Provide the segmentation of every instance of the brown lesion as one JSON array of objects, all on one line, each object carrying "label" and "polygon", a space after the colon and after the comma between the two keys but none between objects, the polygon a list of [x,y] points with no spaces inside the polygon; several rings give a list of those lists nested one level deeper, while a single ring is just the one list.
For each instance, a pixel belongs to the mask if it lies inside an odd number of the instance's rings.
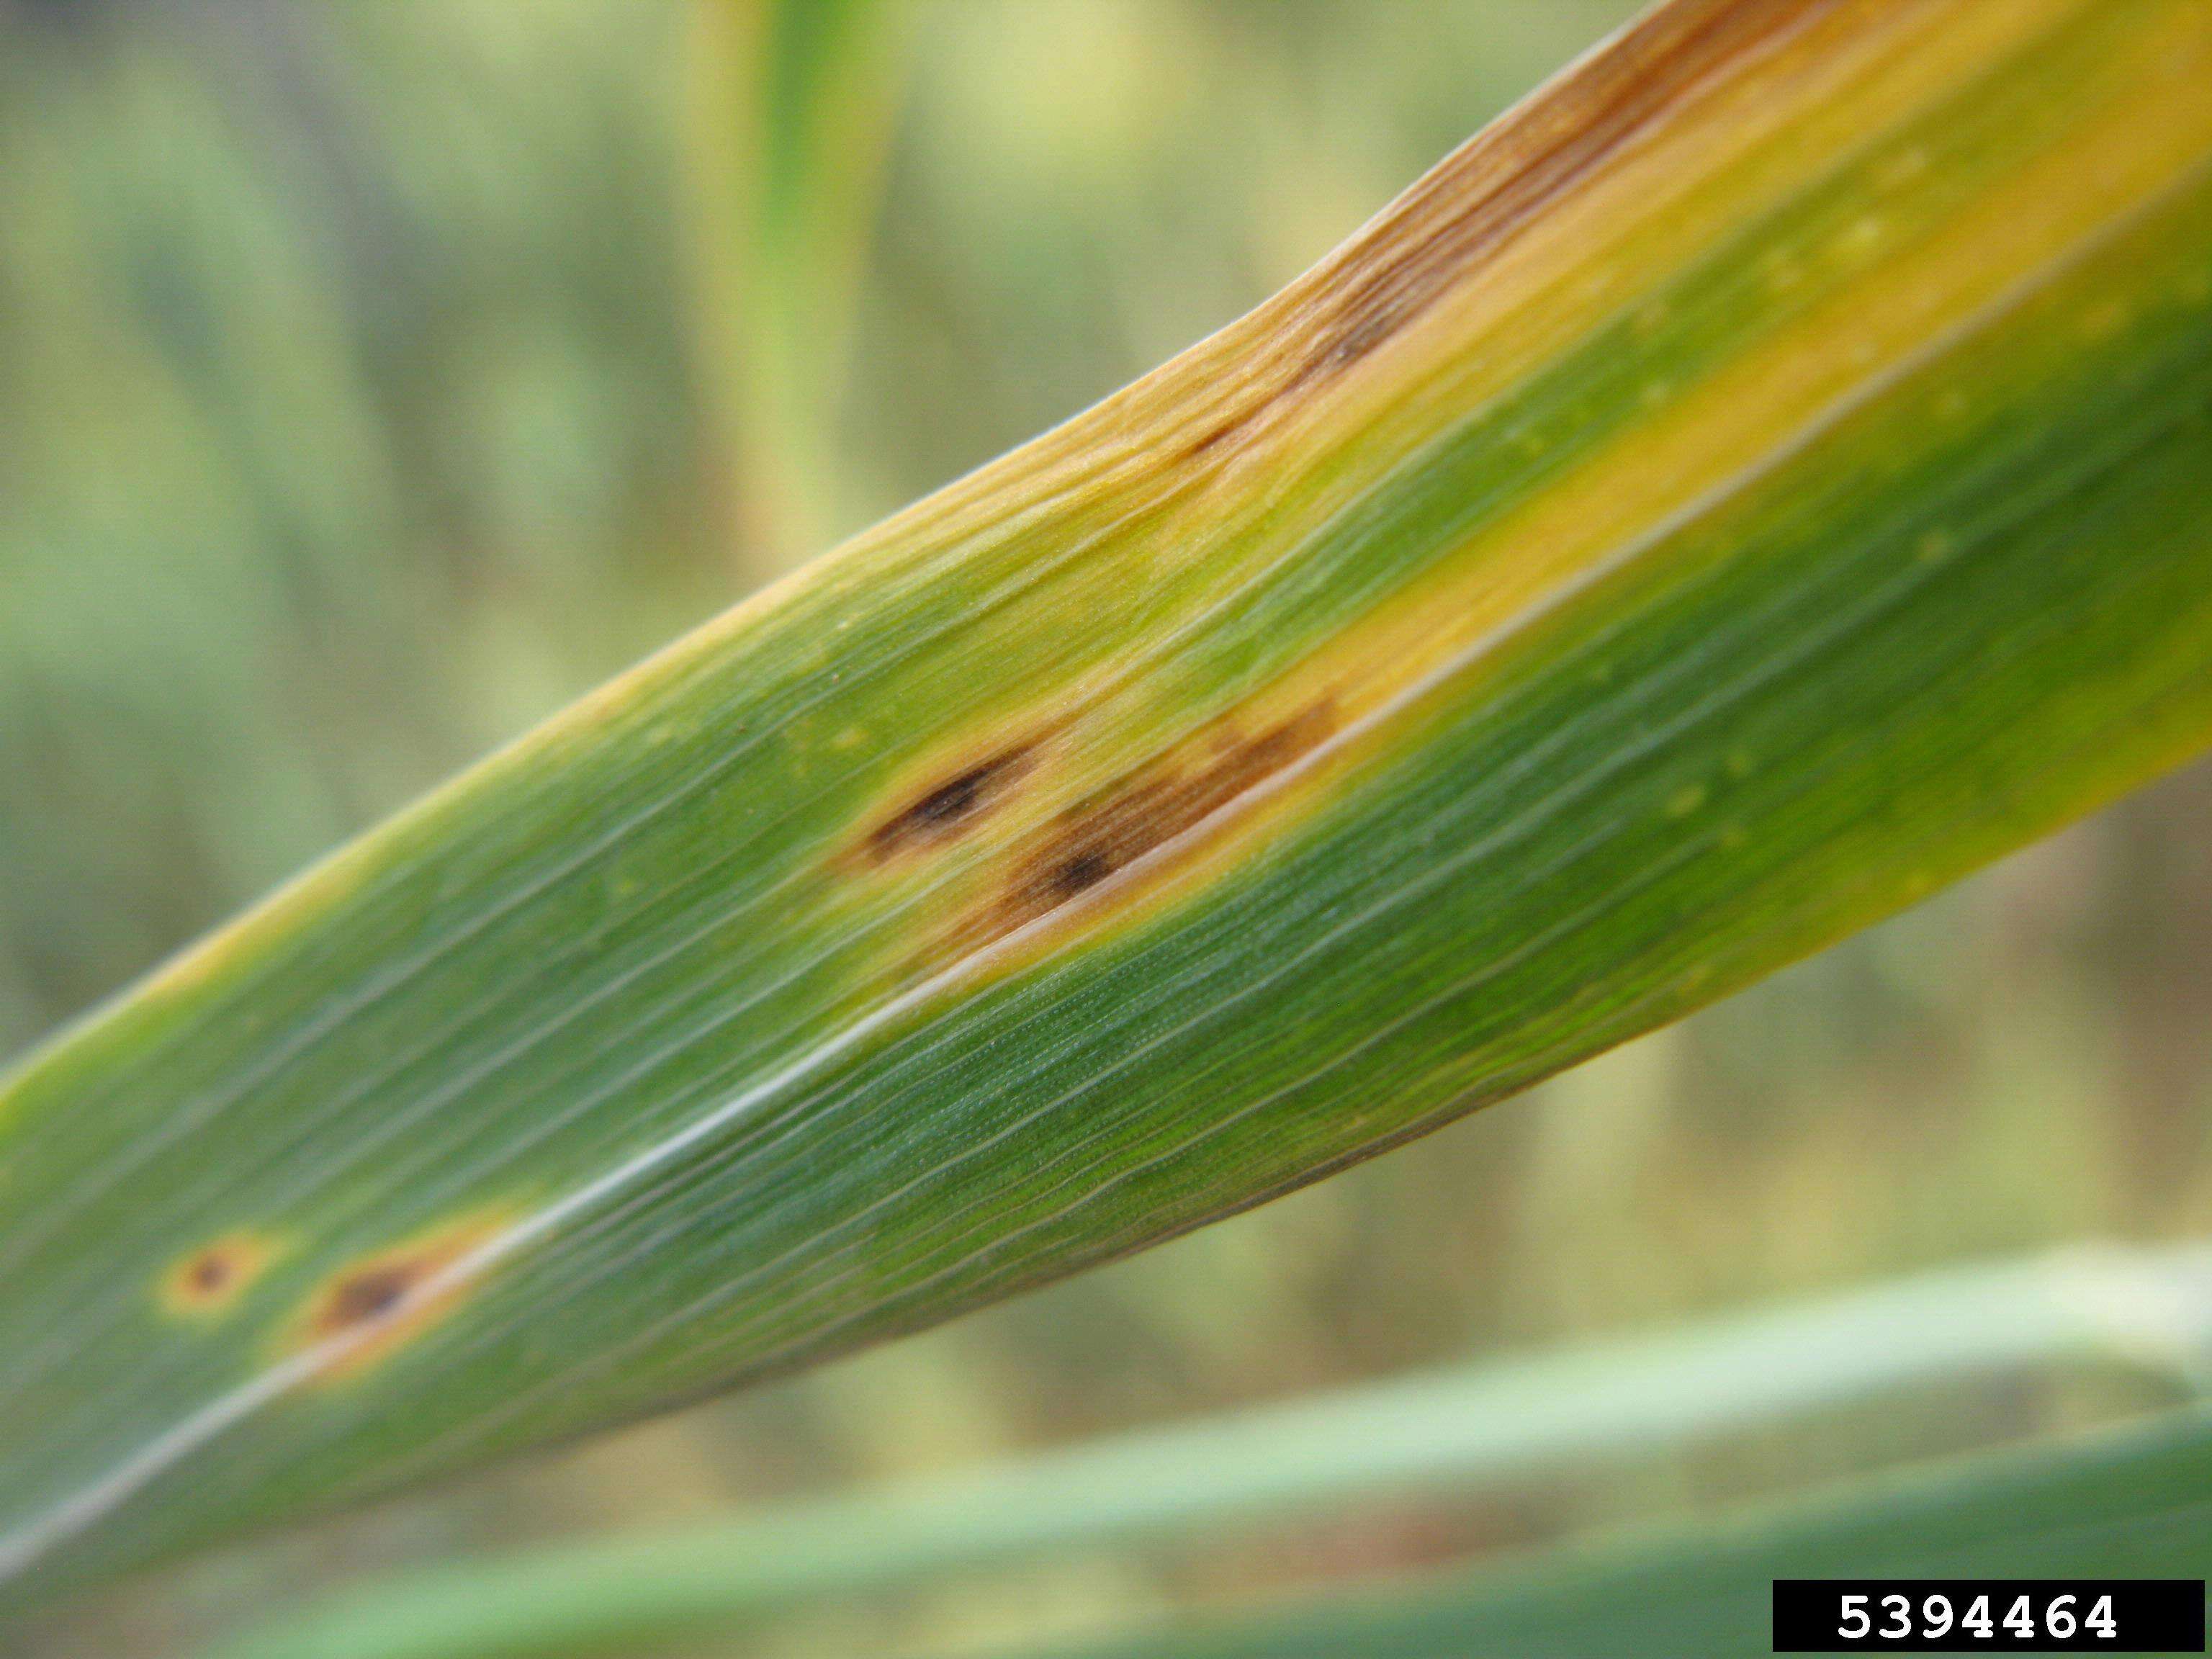
[{"label": "brown lesion", "polygon": [[319,1334],[331,1335],[391,1313],[425,1277],[422,1264],[395,1262],[355,1272],[332,1286],[314,1320]]},{"label": "brown lesion", "polygon": [[906,800],[866,834],[865,845],[868,861],[882,865],[908,852],[960,839],[1000,805],[1036,764],[1038,744],[1032,740],[1008,746],[962,767]]},{"label": "brown lesion", "polygon": [[477,1214],[349,1263],[313,1291],[290,1327],[285,1346],[294,1352],[328,1347],[328,1358],[317,1371],[320,1381],[341,1379],[367,1370],[446,1317],[474,1288],[449,1272],[506,1225],[506,1216]]},{"label": "brown lesion", "polygon": [[216,1316],[234,1307],[260,1278],[278,1253],[274,1241],[265,1234],[244,1229],[230,1231],[206,1243],[171,1265],[160,1279],[158,1298],[165,1310],[179,1316],[202,1318]]},{"label": "brown lesion", "polygon": [[1006,877],[954,930],[953,945],[973,949],[1034,923],[1199,827],[1234,802],[1291,767],[1328,738],[1340,724],[1334,698],[1324,697],[1251,733],[1230,720],[1169,755],[1128,774],[1059,815],[1014,854]]},{"label": "brown lesion", "polygon": [[1830,9],[1830,0],[1683,0],[1654,12],[1539,96],[1485,130],[1413,185],[1355,240],[1249,319],[1256,332],[1273,333],[1273,367],[1239,386],[1180,452],[1193,459],[1251,431],[1277,404],[1301,396],[1368,356],[1468,282],[1556,204],[1599,175],[1612,159],[1696,103],[1704,92],[1741,73],[1770,48]]}]

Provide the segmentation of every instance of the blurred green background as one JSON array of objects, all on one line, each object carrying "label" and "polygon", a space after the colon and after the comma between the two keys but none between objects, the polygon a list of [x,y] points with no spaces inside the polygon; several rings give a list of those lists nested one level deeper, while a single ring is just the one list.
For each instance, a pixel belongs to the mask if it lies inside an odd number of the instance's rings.
[{"label": "blurred green background", "polygon": [[[0,0],[0,1051],[14,1054],[337,842],[794,562],[1072,412],[1241,312],[1310,262],[1475,126],[1620,21],[1618,1],[939,0],[902,7],[654,0],[441,0],[301,6],[286,0]],[[2181,1238],[2212,1230],[2212,771],[2201,767],[1778,980],[1401,1153],[1127,1263],[798,1381],[678,1415],[471,1486],[180,1569],[43,1630],[40,1654],[167,1654],[276,1598],[378,1566],[957,1466],[1121,1427],[2082,1237]],[[1383,1506],[1212,1548],[1124,1552],[793,1616],[698,1653],[866,1654],[1036,1634],[1511,1549],[1941,1450],[2009,1440],[2158,1403],[2147,1381],[2075,1374],[1922,1395],[1465,1503]]]}]

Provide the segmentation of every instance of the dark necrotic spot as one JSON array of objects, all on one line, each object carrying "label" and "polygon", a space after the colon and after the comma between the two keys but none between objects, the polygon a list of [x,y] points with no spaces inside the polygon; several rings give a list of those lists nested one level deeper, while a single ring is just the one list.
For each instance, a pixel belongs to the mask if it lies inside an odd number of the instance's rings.
[{"label": "dark necrotic spot", "polygon": [[1297,759],[1324,739],[1337,724],[1334,705],[1327,699],[1250,737],[1226,725],[1185,753],[1189,758],[1168,758],[1122,780],[1059,817],[1038,844],[1018,859],[988,913],[962,930],[967,939],[1002,936],[1047,915],[1199,824]]},{"label": "dark necrotic spot", "polygon": [[372,1321],[386,1314],[398,1305],[421,1276],[414,1267],[401,1262],[366,1268],[345,1278],[332,1286],[319,1323],[326,1330],[333,1332]]},{"label": "dark necrotic spot", "polygon": [[1559,86],[1454,153],[1335,259],[1323,276],[1303,282],[1287,294],[1310,318],[1279,342],[1294,359],[1278,383],[1247,406],[1214,422],[1181,453],[1188,461],[1256,428],[1276,404],[1292,401],[1328,383],[1422,318],[1448,295],[1467,284],[1560,199],[1581,187],[1638,135],[1670,116],[1723,68],[1753,56],[1764,39],[1785,33],[1820,9],[1825,0],[1712,0],[1711,3],[1662,7]]},{"label": "dark necrotic spot", "polygon": [[1355,295],[1333,331],[1321,342],[1304,371],[1310,377],[1347,366],[1370,354],[1420,311],[1421,296],[1413,296],[1410,302],[1395,295],[1384,294]]},{"label": "dark necrotic spot", "polygon": [[908,810],[907,817],[914,824],[935,828],[958,822],[975,811],[990,776],[989,768],[975,768],[926,795]]},{"label": "dark necrotic spot", "polygon": [[258,1234],[240,1230],[210,1242],[174,1264],[161,1282],[161,1296],[171,1312],[208,1315],[223,1310],[241,1297],[268,1263],[273,1249],[269,1242]]},{"label": "dark necrotic spot", "polygon": [[452,1311],[481,1280],[482,1273],[460,1273],[472,1255],[513,1224],[513,1211],[484,1211],[458,1219],[402,1245],[355,1261],[318,1288],[303,1306],[290,1334],[295,1350],[331,1344],[329,1351],[318,1354],[317,1382],[335,1382],[372,1368]]},{"label": "dark necrotic spot", "polygon": [[991,808],[1033,764],[1033,745],[1025,744],[995,754],[927,790],[877,827],[867,838],[870,854],[879,862],[912,848],[951,839],[963,831]]},{"label": "dark necrotic spot", "polygon": [[203,1254],[191,1263],[185,1278],[191,1291],[200,1296],[212,1297],[218,1295],[230,1285],[236,1275],[236,1267],[227,1254],[211,1249]]},{"label": "dark necrotic spot", "polygon": [[1050,872],[1050,884],[1057,890],[1072,896],[1105,879],[1113,872],[1114,865],[1109,854],[1103,849],[1090,849],[1071,855]]},{"label": "dark necrotic spot", "polygon": [[1256,416],[1258,410],[1246,410],[1214,423],[1199,437],[1186,446],[1178,459],[1188,461],[1199,458],[1236,435],[1248,427]]}]

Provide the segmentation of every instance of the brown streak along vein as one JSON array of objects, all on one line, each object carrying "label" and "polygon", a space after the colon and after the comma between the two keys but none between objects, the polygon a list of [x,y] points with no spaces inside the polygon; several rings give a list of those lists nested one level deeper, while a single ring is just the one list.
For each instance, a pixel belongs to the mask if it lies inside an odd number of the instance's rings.
[{"label": "brown streak along vein", "polygon": [[1407,327],[1638,137],[1684,106],[1698,88],[1750,58],[1826,3],[1826,0],[1711,0],[1706,6],[1670,8],[1635,27],[1617,47],[1574,70],[1567,81],[1456,152],[1409,191],[1352,248],[1287,295],[1284,331],[1309,337],[1291,368],[1186,446],[1183,459],[1196,458],[1251,427],[1276,404],[1328,380]]},{"label": "brown streak along vein", "polygon": [[955,927],[951,943],[957,950],[971,950],[1006,936],[1058,909],[1149,854],[1186,834],[1324,741],[1340,724],[1334,699],[1325,698],[1249,737],[1228,722],[1194,745],[1188,760],[1166,758],[1137,769],[1060,815],[1024,849],[1015,852],[1008,874],[981,906]]},{"label": "brown streak along vein", "polygon": [[865,843],[869,861],[880,865],[904,852],[953,840],[975,827],[1036,764],[1036,744],[1026,743],[1003,750],[926,790],[872,830]]}]

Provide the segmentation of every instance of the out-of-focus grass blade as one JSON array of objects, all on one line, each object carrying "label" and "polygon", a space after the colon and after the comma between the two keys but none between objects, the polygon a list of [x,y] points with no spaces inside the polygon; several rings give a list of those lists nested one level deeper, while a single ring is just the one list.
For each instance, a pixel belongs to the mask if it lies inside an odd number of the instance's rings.
[{"label": "out-of-focus grass blade", "polygon": [[2198,750],[2212,729],[2212,9],[2190,0],[1689,1],[1664,9],[1442,165],[1307,279],[1163,370],[692,636],[329,862],[28,1060],[0,1097],[0,1576],[35,1594],[301,1510],[360,1498],[841,1352],[1155,1241],[1373,1153],[1800,956]]},{"label": "out-of-focus grass blade", "polygon": [[966,1570],[1140,1540],[1223,1536],[1407,1496],[1460,1494],[1560,1469],[1588,1475],[1596,1460],[1645,1457],[1817,1410],[1932,1384],[1962,1383],[2083,1362],[2153,1368],[2186,1380],[2212,1361],[2212,1249],[2083,1249],[2043,1260],[1938,1273],[1834,1297],[1518,1361],[1493,1362],[1092,1443],[928,1486],[781,1505],[736,1520],[457,1565],[360,1585],[217,1650],[219,1659],[538,1659],[599,1653],[765,1613],[793,1601],[842,1597]]},{"label": "out-of-focus grass blade", "polygon": [[2064,1445],[1979,1457],[1905,1478],[1861,1483],[1840,1494],[1766,1509],[1640,1546],[1614,1547],[1529,1571],[1487,1573],[1448,1589],[1433,1584],[1327,1601],[1180,1633],[1055,1650],[1056,1659],[1649,1659],[1655,1655],[1757,1659],[1771,1655],[1771,1584],[1776,1577],[2204,1577],[2212,1569],[2212,1413],[2196,1409],[2141,1427]]},{"label": "out-of-focus grass blade", "polygon": [[872,0],[696,0],[690,34],[689,163],[694,177],[691,246],[711,399],[723,428],[740,566],[757,578],[779,574],[821,545],[835,517],[834,428],[866,245],[896,105],[896,71],[911,12]]}]

